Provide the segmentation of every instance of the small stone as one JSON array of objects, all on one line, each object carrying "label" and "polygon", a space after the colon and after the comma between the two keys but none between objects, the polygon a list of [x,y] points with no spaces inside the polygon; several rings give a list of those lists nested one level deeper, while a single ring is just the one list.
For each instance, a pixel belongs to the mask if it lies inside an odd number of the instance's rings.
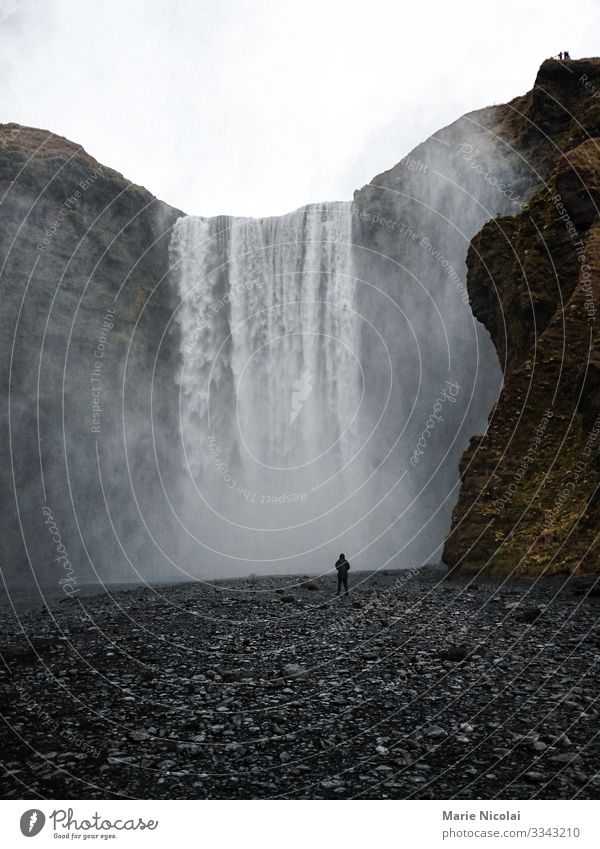
[{"label": "small stone", "polygon": [[532,745],[539,740],[540,735],[536,732],[529,732],[525,734],[513,734],[513,742],[519,745]]},{"label": "small stone", "polygon": [[531,607],[529,608],[525,608],[519,612],[519,620],[527,624],[531,624],[537,621],[544,611],[540,607]]},{"label": "small stone", "polygon": [[469,659],[471,653],[468,647],[463,644],[458,645],[449,647],[451,648],[440,651],[438,656],[442,660],[453,662],[461,662]]},{"label": "small stone", "polygon": [[241,678],[242,670],[238,668],[230,669],[222,670],[220,674],[223,681],[226,682],[237,681]]},{"label": "small stone", "polygon": [[584,762],[582,758],[578,753],[561,753],[551,757],[549,760],[554,763],[561,764],[565,764],[580,765]]},{"label": "small stone", "polygon": [[442,728],[438,726],[434,725],[428,728],[424,731],[425,735],[430,738],[438,738],[446,736],[446,731]]},{"label": "small stone", "polygon": [[138,731],[132,731],[130,735],[133,740],[137,742],[141,742],[150,739],[151,735],[145,731],[140,730]]},{"label": "small stone", "polygon": [[299,664],[293,663],[289,663],[284,666],[283,672],[285,677],[297,680],[301,680],[305,679],[309,677],[309,673],[307,669]]}]

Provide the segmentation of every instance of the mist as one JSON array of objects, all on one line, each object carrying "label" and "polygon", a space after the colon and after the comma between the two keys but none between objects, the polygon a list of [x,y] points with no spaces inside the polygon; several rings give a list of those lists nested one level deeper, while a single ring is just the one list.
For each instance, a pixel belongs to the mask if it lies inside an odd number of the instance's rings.
[{"label": "mist", "polygon": [[[307,206],[279,218],[183,217],[176,222],[170,245],[171,280],[180,298],[173,318],[180,332],[179,407],[181,440],[178,451],[183,483],[178,517],[191,548],[184,559],[218,575],[242,575],[250,572],[319,574],[327,570],[333,550],[343,550],[365,569],[401,568],[439,561],[459,485],[458,463],[472,436],[483,433],[502,384],[501,369],[488,334],[471,315],[466,283],[465,255],[471,238],[487,219],[525,203],[522,163],[485,126],[485,115],[476,113],[453,124],[356,194],[354,202]],[[484,163],[507,188],[503,191],[479,173]]]}]

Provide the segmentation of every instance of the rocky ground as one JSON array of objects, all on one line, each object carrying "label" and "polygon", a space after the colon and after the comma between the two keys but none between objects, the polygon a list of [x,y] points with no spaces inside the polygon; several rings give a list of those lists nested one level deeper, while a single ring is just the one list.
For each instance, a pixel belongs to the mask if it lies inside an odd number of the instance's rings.
[{"label": "rocky ground", "polygon": [[597,628],[600,605],[598,587],[585,582],[491,583],[447,582],[434,572],[351,573],[353,585],[350,598],[334,598],[333,578],[263,578],[203,584],[140,588],[63,601],[16,615],[4,609],[1,622],[0,708],[4,719],[0,743],[5,773],[1,779],[2,797],[107,798],[597,798],[600,793],[599,688],[600,637]]}]

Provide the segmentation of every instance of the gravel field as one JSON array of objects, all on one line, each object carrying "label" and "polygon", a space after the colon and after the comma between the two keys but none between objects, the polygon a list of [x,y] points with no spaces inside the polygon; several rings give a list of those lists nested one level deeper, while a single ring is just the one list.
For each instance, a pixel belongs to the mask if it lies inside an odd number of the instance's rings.
[{"label": "gravel field", "polygon": [[597,798],[600,792],[598,587],[585,579],[508,583],[446,581],[436,569],[370,574],[351,571],[351,596],[336,598],[334,577],[260,577],[242,580],[136,588],[65,600],[17,613],[3,608],[0,632],[0,706],[4,720],[0,740],[6,772],[1,779],[3,798],[461,798]]}]

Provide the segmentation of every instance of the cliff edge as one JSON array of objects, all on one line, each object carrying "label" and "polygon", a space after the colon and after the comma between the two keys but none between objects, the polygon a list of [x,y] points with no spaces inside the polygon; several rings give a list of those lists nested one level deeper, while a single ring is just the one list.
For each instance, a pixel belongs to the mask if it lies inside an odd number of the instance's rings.
[{"label": "cliff edge", "polygon": [[534,89],[504,116],[503,129],[529,166],[540,178],[540,186],[521,213],[490,220],[471,242],[467,258],[467,283],[473,313],[491,333],[504,373],[504,384],[484,435],[474,437],[460,462],[461,486],[443,556],[453,575],[479,572],[501,576],[527,576],[600,572],[597,535],[600,516],[600,359],[598,333],[600,298],[600,59],[565,62],[547,61],[541,66]]}]

